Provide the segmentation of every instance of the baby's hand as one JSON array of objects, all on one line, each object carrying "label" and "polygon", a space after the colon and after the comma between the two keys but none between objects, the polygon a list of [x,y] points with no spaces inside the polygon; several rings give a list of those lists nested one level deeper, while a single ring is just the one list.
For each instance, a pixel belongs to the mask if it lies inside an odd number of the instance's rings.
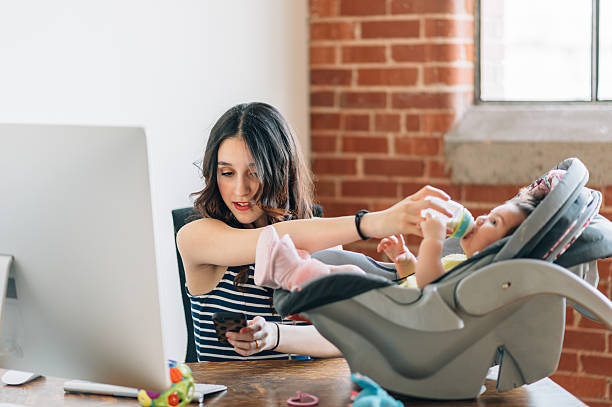
[{"label": "baby's hand", "polygon": [[411,260],[410,258],[414,257],[410,251],[406,246],[406,242],[404,240],[404,236],[400,235],[395,235],[386,237],[380,241],[376,250],[379,254],[383,250],[387,256],[392,262]]},{"label": "baby's hand", "polygon": [[447,227],[446,223],[437,216],[433,216],[429,213],[425,213],[425,219],[420,222],[420,225],[424,238],[439,240],[444,240],[446,236],[447,231]]},{"label": "baby's hand", "polygon": [[402,235],[398,234],[399,235],[394,235],[383,238],[379,243],[377,247],[377,251],[379,254],[382,250],[393,262],[399,256],[403,254],[409,250],[405,247],[405,242]]},{"label": "baby's hand", "polygon": [[402,234],[394,235],[382,239],[377,248],[377,252],[384,251],[387,256],[395,263],[397,271],[401,278],[413,273],[414,266],[416,262],[416,258],[409,250],[406,246]]}]

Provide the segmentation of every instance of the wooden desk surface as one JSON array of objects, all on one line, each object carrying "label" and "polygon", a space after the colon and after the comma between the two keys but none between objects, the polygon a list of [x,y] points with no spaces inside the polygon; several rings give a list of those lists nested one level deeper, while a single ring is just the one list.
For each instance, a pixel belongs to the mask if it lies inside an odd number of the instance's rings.
[{"label": "wooden desk surface", "polygon": [[[204,363],[190,364],[197,382],[224,384],[228,387],[227,391],[207,396],[204,402],[204,406],[287,406],[286,399],[295,396],[297,390],[316,395],[320,398],[319,407],[344,407],[348,404],[351,389],[350,372],[346,361],[341,358],[330,359],[297,361],[271,361]],[[558,407],[586,405],[549,379],[544,379],[539,382],[504,393],[496,392],[494,381],[486,381],[487,391],[476,400],[452,401],[431,401],[415,399],[403,399],[405,406],[508,406],[517,407],[554,406]],[[63,392],[63,378],[45,377],[19,387],[6,386],[0,387],[0,402],[17,403],[29,406],[97,406],[101,405],[135,407],[139,403],[134,399],[129,399],[100,396],[67,394]],[[5,371],[0,368],[0,375]]]}]

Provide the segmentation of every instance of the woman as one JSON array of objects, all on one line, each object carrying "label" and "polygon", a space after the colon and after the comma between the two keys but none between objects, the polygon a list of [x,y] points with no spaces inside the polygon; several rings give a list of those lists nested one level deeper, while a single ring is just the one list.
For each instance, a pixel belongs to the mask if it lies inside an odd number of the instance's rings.
[{"label": "woman", "polygon": [[[287,353],[323,357],[340,355],[339,351],[319,334],[314,327],[283,324],[272,305],[272,291],[253,284],[253,269],[257,240],[262,227],[273,224],[279,235],[289,234],[298,248],[312,252],[370,237],[383,237],[400,233],[420,234],[417,224],[420,220],[420,211],[428,207],[447,212],[424,197],[429,195],[449,199],[445,193],[432,187],[425,187],[415,194],[382,211],[335,218],[312,218],[312,181],[293,132],[278,110],[264,103],[239,104],[227,111],[212,128],[203,160],[202,172],[206,185],[196,196],[195,207],[204,217],[185,225],[177,234],[177,244],[184,263],[187,287],[190,294],[195,330],[196,349],[199,361],[217,361],[235,359],[287,358]],[[217,311],[245,312],[251,321],[240,332],[227,332],[228,345],[219,344],[210,315]]]}]

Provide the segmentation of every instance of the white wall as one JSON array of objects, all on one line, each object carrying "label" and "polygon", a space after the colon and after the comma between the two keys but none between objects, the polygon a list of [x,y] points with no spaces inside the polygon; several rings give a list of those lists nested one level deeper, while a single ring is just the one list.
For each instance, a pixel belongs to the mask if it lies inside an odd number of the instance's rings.
[{"label": "white wall", "polygon": [[149,138],[149,154],[162,310],[166,343],[170,358],[180,359],[184,356],[185,335],[176,265],[171,209],[191,205],[188,195],[203,186],[193,163],[201,158],[209,130],[220,115],[232,105],[247,101],[265,101],[278,107],[297,131],[304,147],[308,152],[307,0],[208,1],[194,0],[154,1],[144,0],[54,0],[0,0],[0,122],[118,125],[140,125],[145,127]]}]

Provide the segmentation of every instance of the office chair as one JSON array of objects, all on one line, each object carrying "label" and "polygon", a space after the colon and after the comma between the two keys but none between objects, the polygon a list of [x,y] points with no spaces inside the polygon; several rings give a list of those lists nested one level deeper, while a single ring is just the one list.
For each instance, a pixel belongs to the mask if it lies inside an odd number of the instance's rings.
[{"label": "office chair", "polygon": [[183,208],[172,210],[172,215],[174,227],[175,246],[177,258],[180,286],[187,332],[187,347],[186,351],[185,362],[189,363],[198,361],[195,346],[193,322],[192,318],[190,301],[186,291],[186,284],[185,273],[182,260],[176,244],[176,236],[181,227],[190,222],[199,218],[198,212],[192,207],[186,207],[188,208]]}]

